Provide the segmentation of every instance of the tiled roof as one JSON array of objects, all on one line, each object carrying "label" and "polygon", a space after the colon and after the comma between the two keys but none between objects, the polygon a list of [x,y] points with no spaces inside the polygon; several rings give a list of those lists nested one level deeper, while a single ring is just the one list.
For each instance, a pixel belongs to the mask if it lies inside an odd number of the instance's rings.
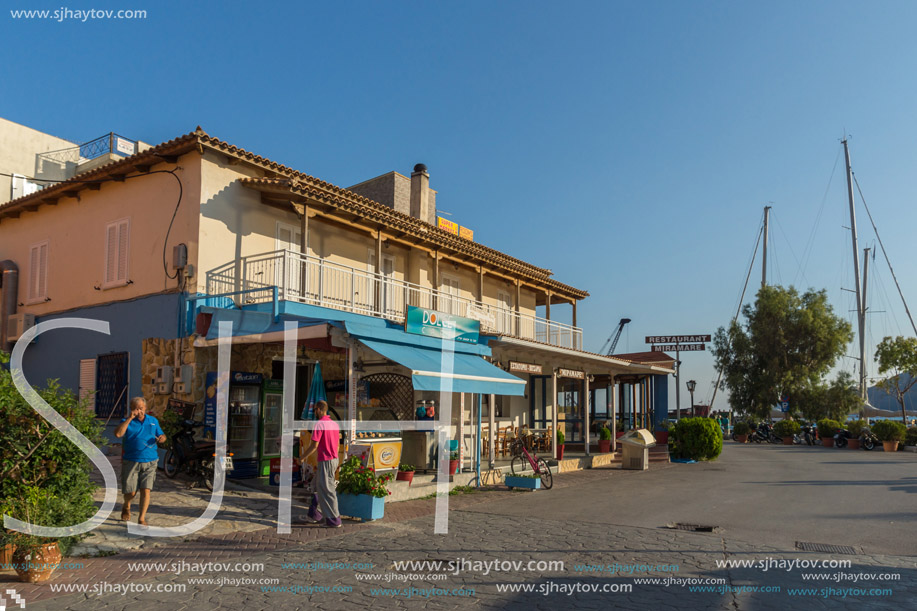
[{"label": "tiled roof", "polygon": [[6,203],[0,206],[0,220],[6,216],[18,217],[22,211],[34,211],[42,204],[55,202],[59,198],[74,195],[83,188],[109,180],[114,176],[125,176],[141,167],[162,163],[164,157],[181,154],[200,146],[204,146],[258,166],[281,177],[257,179],[242,179],[240,183],[253,188],[276,188],[285,189],[386,225],[410,235],[428,240],[449,249],[497,266],[524,277],[535,280],[565,296],[580,299],[587,297],[589,293],[550,278],[552,272],[515,258],[481,244],[464,239],[350,191],[250,152],[209,135],[199,127],[195,131],[168,141],[126,158],[112,162],[68,180]]}]

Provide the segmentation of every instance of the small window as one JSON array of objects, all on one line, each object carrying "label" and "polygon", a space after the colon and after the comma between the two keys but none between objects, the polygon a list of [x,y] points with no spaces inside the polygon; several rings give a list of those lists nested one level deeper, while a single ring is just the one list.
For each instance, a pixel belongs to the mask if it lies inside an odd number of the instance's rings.
[{"label": "small window", "polygon": [[80,401],[87,401],[86,406],[88,410],[94,413],[95,409],[96,370],[97,362],[96,358],[82,359],[79,362],[79,397]]},{"label": "small window", "polygon": [[29,303],[44,302],[47,298],[47,285],[49,241],[45,241],[34,245],[30,248],[30,261],[29,274],[28,297]]},{"label": "small window", "polygon": [[127,284],[129,268],[129,239],[130,219],[123,219],[106,225],[106,247],[105,274],[103,284],[103,289]]}]

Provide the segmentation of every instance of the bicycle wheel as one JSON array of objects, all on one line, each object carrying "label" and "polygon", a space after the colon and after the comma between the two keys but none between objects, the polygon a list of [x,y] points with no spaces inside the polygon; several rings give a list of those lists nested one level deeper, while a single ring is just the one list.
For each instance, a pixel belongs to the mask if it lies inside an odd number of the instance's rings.
[{"label": "bicycle wheel", "polygon": [[553,476],[548,465],[543,458],[539,458],[537,462],[538,471],[541,477],[541,481],[543,489],[551,489],[553,482]]},{"label": "bicycle wheel", "polygon": [[524,470],[528,468],[528,462],[524,456],[520,455],[517,455],[512,458],[511,465],[511,474],[516,475],[521,474]]}]

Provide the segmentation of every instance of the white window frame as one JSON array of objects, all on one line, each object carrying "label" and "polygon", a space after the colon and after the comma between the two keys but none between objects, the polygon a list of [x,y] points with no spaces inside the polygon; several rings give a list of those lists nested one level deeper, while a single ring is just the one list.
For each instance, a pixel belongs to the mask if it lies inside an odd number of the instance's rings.
[{"label": "white window frame", "polygon": [[[130,233],[131,217],[126,217],[106,224],[104,236],[105,242],[105,256],[103,270],[103,279],[101,286],[104,290],[124,286],[128,284],[130,275]],[[109,276],[109,267],[111,242],[109,240],[109,232],[114,227],[116,232],[115,238],[118,243],[117,249],[113,260],[116,267],[115,276],[115,280],[108,280]],[[117,272],[117,267],[121,258],[122,254],[120,246],[120,227],[125,226],[126,235],[124,259],[124,273],[123,277],[118,277]]]},{"label": "white window frame", "polygon": [[[459,312],[461,309],[460,303],[461,293],[461,280],[460,276],[444,272],[440,272],[438,292],[439,296],[439,302],[437,309],[446,313],[454,315],[465,315],[464,311]],[[443,289],[448,286],[448,291]]]},{"label": "white window frame", "polygon": [[[30,304],[44,303],[47,299],[47,282],[49,269],[50,247],[50,241],[47,239],[30,246],[29,263],[29,269],[27,293],[27,303]],[[37,268],[33,263],[33,253],[38,250],[38,263]],[[43,247],[45,254],[44,265],[41,264],[41,253]]]}]

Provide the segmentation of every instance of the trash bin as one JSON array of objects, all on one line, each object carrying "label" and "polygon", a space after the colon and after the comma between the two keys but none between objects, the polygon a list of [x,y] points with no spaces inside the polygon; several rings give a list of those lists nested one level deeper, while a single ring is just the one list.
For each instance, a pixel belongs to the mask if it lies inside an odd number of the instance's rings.
[{"label": "trash bin", "polygon": [[646,429],[639,429],[628,432],[617,440],[622,444],[622,469],[647,470],[649,461],[648,456],[648,449],[656,445],[655,437]]}]

